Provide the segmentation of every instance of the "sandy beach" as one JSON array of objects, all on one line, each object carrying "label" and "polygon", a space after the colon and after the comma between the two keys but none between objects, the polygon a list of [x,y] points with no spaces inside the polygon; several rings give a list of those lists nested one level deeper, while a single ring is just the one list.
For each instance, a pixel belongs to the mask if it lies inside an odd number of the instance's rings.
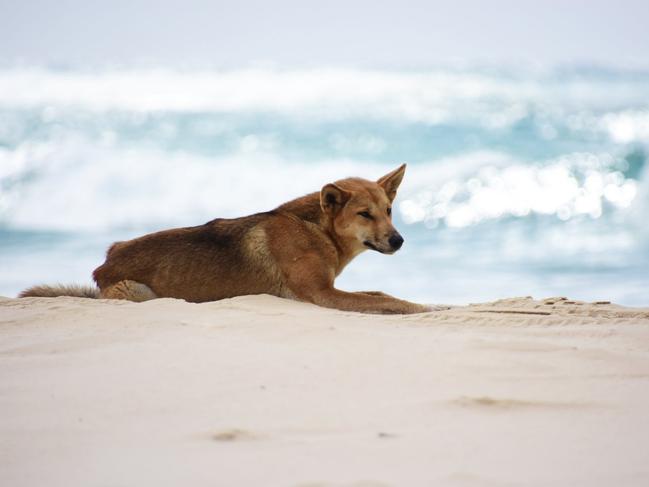
[{"label": "sandy beach", "polygon": [[625,308],[606,303],[581,303],[562,298],[543,299],[516,298],[411,316],[381,316],[342,312],[267,296],[248,296],[201,305],[166,298],[143,303],[67,298],[0,298],[0,484],[6,486],[263,486],[314,487],[457,486],[634,486],[649,485],[649,309]]}]

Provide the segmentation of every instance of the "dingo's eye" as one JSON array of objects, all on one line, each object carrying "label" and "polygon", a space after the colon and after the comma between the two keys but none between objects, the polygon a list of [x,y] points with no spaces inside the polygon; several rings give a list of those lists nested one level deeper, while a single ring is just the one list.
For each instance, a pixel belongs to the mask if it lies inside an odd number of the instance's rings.
[{"label": "dingo's eye", "polygon": [[371,214],[367,211],[361,211],[363,212],[358,212],[358,216],[359,215],[367,219],[372,220],[373,218]]},{"label": "dingo's eye", "polygon": [[392,213],[392,211],[391,207],[388,207],[387,209],[387,213],[390,217]]}]

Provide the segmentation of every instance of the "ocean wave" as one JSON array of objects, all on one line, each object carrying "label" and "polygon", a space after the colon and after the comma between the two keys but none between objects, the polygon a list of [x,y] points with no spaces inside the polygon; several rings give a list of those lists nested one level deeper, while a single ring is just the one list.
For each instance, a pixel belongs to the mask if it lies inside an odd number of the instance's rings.
[{"label": "ocean wave", "polygon": [[0,69],[0,224],[11,228],[49,230],[104,230],[192,224],[218,216],[229,217],[270,209],[287,199],[319,188],[324,182],[350,175],[379,175],[403,160],[411,163],[401,192],[398,215],[407,223],[427,229],[464,228],[513,218],[532,222],[537,217],[549,217],[556,223],[613,217],[629,222],[637,232],[636,220],[647,200],[646,152],[649,148],[649,74],[616,72],[600,73],[579,72],[513,73],[479,71],[435,70],[420,72],[341,69],[186,71],[163,70],[59,71],[31,68]]},{"label": "ocean wave", "polygon": [[599,123],[615,142],[623,143],[638,142],[649,142],[649,110],[624,110],[616,113],[608,113],[602,116]]},{"label": "ocean wave", "polygon": [[[287,199],[318,190],[324,183],[348,176],[378,177],[392,169],[395,163],[347,158],[321,158],[303,162],[275,152],[257,140],[244,139],[238,149],[219,157],[209,157],[194,153],[117,145],[73,136],[58,140],[24,143],[14,149],[0,149],[0,223],[11,228],[50,230],[102,230],[196,224],[218,216],[229,217],[272,209]],[[463,227],[510,217],[524,218],[551,214],[559,222],[581,217],[598,218],[606,214],[631,212],[643,183],[626,175],[630,169],[628,160],[608,153],[573,153],[549,160],[523,161],[503,151],[477,151],[411,164],[400,194],[399,214],[405,223],[435,228],[441,223],[449,227]]]},{"label": "ocean wave", "polygon": [[11,228],[73,231],[82,230],[103,231],[118,228],[153,228],[160,226],[197,224],[215,217],[231,217],[272,209],[290,197],[297,197],[320,188],[324,182],[336,180],[346,175],[373,174],[377,177],[389,170],[390,166],[343,159],[313,162],[306,165],[284,160],[277,155],[264,152],[251,152],[249,147],[220,159],[179,152],[171,153],[154,149],[139,148],[135,149],[110,148],[74,138],[62,141],[24,144],[14,150],[0,149],[0,223]]},{"label": "ocean wave", "polygon": [[442,222],[450,227],[464,227],[485,221],[509,217],[525,217],[529,215],[552,215],[563,221],[568,220],[575,216],[586,215],[592,218],[600,218],[607,204],[612,210],[629,208],[637,195],[637,184],[635,180],[626,178],[623,171],[628,170],[628,163],[622,159],[617,159],[608,154],[577,153],[565,155],[557,159],[531,164],[509,161],[505,156],[491,163],[484,156],[480,157],[481,164],[469,174],[461,174],[454,163],[454,175],[440,183],[437,169],[432,171],[435,180],[426,182],[424,173],[416,178],[421,189],[400,204],[400,209],[406,223],[423,222],[432,229]]},{"label": "ocean wave", "polygon": [[428,124],[469,123],[493,130],[508,128],[528,118],[533,118],[541,135],[551,140],[563,126],[573,130],[596,130],[618,141],[646,140],[646,112],[632,112],[649,100],[649,74],[624,72],[596,74],[586,72],[506,73],[473,71],[435,70],[414,72],[341,69],[303,69],[299,70],[249,69],[222,71],[177,71],[162,69],[95,71],[57,71],[33,68],[13,68],[0,70],[0,107],[7,109],[40,108],[44,120],[51,120],[63,109],[100,111],[159,112],[265,113],[298,119],[305,122],[356,119]]}]

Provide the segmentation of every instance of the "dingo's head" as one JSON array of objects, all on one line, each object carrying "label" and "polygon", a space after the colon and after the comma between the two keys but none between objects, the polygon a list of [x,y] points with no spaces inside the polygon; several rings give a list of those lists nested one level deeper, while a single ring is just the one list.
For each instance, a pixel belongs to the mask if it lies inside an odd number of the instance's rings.
[{"label": "dingo's head", "polygon": [[404,240],[392,224],[392,203],[405,172],[406,165],[404,164],[398,168],[382,177],[375,182],[357,178],[352,178],[341,180],[323,187],[320,194],[320,202],[323,211],[329,215],[332,220],[334,233],[357,253],[368,248],[382,253],[391,254],[397,251],[402,245]]}]

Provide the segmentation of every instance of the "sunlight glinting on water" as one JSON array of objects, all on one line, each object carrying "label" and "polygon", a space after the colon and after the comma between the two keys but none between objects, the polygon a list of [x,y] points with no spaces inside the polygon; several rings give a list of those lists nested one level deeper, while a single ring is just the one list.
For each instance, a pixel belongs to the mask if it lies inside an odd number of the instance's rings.
[{"label": "sunlight glinting on water", "polygon": [[489,166],[482,168],[472,177],[466,180],[449,180],[439,186],[420,191],[399,204],[399,209],[404,220],[408,223],[423,222],[432,229],[442,222],[449,227],[464,227],[488,220],[511,216],[523,217],[533,213],[541,215],[554,215],[562,221],[585,215],[599,219],[606,204],[616,209],[629,207],[637,192],[636,181],[625,178],[620,169],[624,169],[625,161],[616,160],[609,155],[574,154],[544,164],[534,165],[515,164],[500,168]]}]

